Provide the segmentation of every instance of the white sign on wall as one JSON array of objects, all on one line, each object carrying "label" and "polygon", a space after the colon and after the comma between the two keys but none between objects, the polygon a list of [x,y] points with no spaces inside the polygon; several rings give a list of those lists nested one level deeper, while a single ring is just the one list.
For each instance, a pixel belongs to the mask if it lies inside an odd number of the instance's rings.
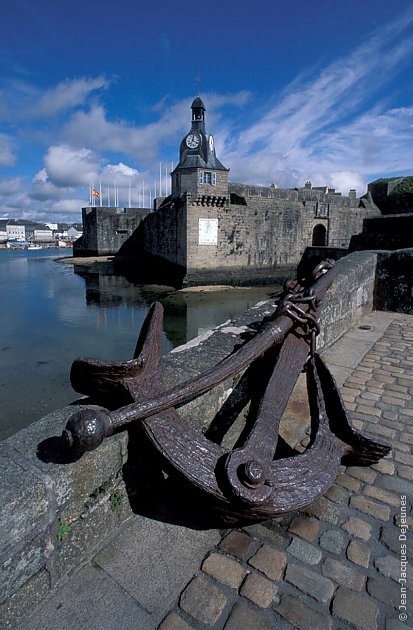
[{"label": "white sign on wall", "polygon": [[199,218],[199,245],[218,245],[218,219],[209,219]]}]

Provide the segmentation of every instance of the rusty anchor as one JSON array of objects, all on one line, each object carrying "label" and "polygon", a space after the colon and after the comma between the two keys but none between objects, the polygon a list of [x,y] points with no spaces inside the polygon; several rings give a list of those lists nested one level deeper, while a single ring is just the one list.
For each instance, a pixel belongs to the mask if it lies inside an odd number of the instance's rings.
[{"label": "rusty anchor", "polygon": [[[328,259],[316,267],[309,282],[301,283],[290,281],[285,284],[276,309],[269,321],[265,322],[255,336],[215,366],[192,379],[167,391],[163,386],[161,344],[163,309],[159,303],[152,304],[142,328],[132,361],[110,362],[85,358],[75,359],[71,371],[71,381],[75,391],[92,396],[107,408],[82,410],[71,416],[62,435],[69,446],[78,451],[93,450],[107,437],[132,423],[140,422],[146,435],[166,460],[195,487],[209,496],[220,513],[233,522],[240,520],[259,521],[305,507],[327,491],[335,481],[341,464],[371,465],[389,452],[389,446],[366,436],[352,427],[334,378],[315,349],[316,337],[319,331],[318,318],[322,298],[336,275],[334,263]],[[235,375],[243,372],[258,375],[254,381],[257,391],[251,392],[251,402],[245,426],[234,448],[228,450],[193,428],[180,416],[176,408],[200,396]],[[278,446],[280,421],[299,375],[305,367],[311,422],[310,443],[303,453],[291,450],[286,456]]]}]

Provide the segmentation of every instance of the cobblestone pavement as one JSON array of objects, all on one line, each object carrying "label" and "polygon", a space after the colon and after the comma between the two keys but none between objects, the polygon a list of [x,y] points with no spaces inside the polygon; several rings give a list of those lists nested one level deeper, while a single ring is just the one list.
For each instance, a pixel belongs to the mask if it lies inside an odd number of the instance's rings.
[{"label": "cobblestone pavement", "polygon": [[[156,599],[165,598],[165,606],[152,605],[147,593],[140,594],[133,590],[130,577],[114,579],[139,605],[139,613],[118,623],[107,618],[95,626],[91,614],[87,627],[183,630],[213,628],[229,630],[320,629],[406,630],[413,627],[413,577],[408,562],[413,561],[412,508],[413,486],[413,317],[384,313],[388,319],[389,325],[347,377],[340,389],[355,426],[371,435],[389,441],[393,447],[390,455],[371,468],[343,467],[334,485],[323,497],[303,511],[256,525],[224,531],[214,530],[214,538],[203,539],[205,547],[189,552],[194,560],[191,569],[172,590],[162,592],[162,575],[158,580],[159,590],[153,595],[153,586],[136,567],[138,583]],[[165,540],[162,531],[152,553],[154,573],[157,563],[161,563],[160,574],[177,571],[182,550],[173,541],[172,566],[156,559]],[[113,577],[112,545],[98,555],[92,568]],[[63,623],[56,615],[53,622],[61,628],[80,627]],[[43,607],[39,620],[48,618]],[[35,627],[36,617],[32,617],[30,627]],[[59,610],[55,599],[54,610]]]}]

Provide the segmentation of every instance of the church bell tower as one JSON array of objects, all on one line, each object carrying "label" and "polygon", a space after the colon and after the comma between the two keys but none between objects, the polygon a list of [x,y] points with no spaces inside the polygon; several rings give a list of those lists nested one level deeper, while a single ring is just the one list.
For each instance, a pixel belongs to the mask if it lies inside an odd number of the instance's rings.
[{"label": "church bell tower", "polygon": [[186,193],[190,193],[194,203],[223,205],[228,202],[228,169],[216,158],[214,139],[212,135],[206,133],[205,126],[205,106],[201,98],[197,96],[192,103],[191,107],[192,113],[191,130],[184,136],[180,146],[180,161],[172,173],[172,197],[180,197]]}]

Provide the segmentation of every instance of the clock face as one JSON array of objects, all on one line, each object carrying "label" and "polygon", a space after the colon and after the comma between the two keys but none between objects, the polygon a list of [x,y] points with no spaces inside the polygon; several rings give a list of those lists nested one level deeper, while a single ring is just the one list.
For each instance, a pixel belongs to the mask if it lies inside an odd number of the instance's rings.
[{"label": "clock face", "polygon": [[186,143],[188,147],[192,149],[197,148],[200,143],[200,137],[198,134],[190,133],[186,138]]},{"label": "clock face", "polygon": [[212,135],[210,135],[209,138],[209,146],[211,151],[215,150],[214,149],[214,139]]}]

